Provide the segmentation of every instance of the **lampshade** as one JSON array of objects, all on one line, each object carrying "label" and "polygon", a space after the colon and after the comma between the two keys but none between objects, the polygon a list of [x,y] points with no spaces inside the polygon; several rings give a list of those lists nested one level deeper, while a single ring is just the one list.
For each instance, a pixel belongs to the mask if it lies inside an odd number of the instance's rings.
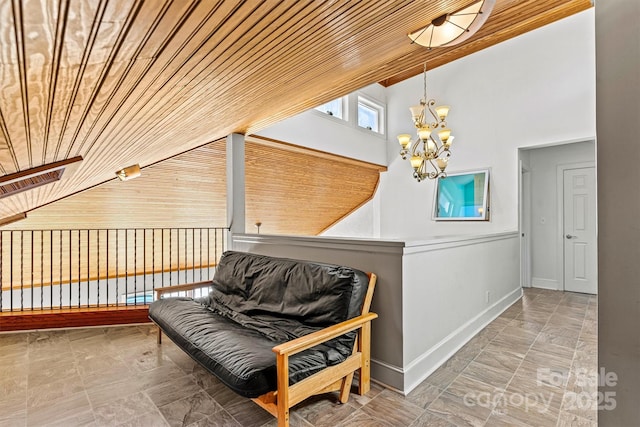
[{"label": "lampshade", "polygon": [[411,166],[412,166],[414,170],[418,170],[420,167],[423,161],[422,157],[418,156],[412,156],[410,160]]},{"label": "lampshade", "polygon": [[447,128],[444,128],[438,132],[438,136],[442,142],[442,143],[446,144],[450,136],[451,132],[451,130]]},{"label": "lampshade", "polygon": [[495,0],[481,0],[475,2],[469,6],[453,13],[443,15],[433,20],[429,25],[409,34],[409,38],[416,43],[429,48],[447,46],[452,46],[461,43],[471,37],[484,23],[489,16],[495,4]]},{"label": "lampshade", "polygon": [[414,120],[414,121],[418,121],[423,113],[424,111],[424,105],[416,105],[411,107],[410,108],[411,114]]},{"label": "lampshade", "polygon": [[401,146],[406,149],[406,147],[410,144],[411,140],[411,135],[409,134],[401,134],[397,136],[398,141]]},{"label": "lampshade", "polygon": [[439,106],[435,108],[435,110],[441,121],[442,120],[446,119],[450,109],[450,107],[445,105],[446,106]]},{"label": "lampshade", "polygon": [[431,134],[431,130],[430,127],[426,126],[425,126],[418,128],[418,137],[423,141],[424,141],[428,140]]},{"label": "lampshade", "polygon": [[445,143],[445,146],[447,150],[450,148],[455,137],[452,134],[447,140]]}]

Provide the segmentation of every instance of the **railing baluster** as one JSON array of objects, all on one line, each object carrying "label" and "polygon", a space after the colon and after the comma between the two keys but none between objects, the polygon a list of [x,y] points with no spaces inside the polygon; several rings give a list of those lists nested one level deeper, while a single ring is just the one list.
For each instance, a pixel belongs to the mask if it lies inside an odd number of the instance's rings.
[{"label": "railing baluster", "polygon": [[156,274],[155,267],[155,234],[156,228],[152,229],[152,295],[155,296],[155,278]]},{"label": "railing baluster", "polygon": [[146,305],[146,275],[147,271],[146,264],[146,233],[147,229],[143,229],[143,304]]},{"label": "railing baluster", "polygon": [[41,248],[40,255],[41,255],[40,260],[40,286],[41,290],[40,301],[40,308],[42,311],[43,307],[43,303],[44,295],[43,297],[44,289],[44,235],[44,231],[40,229],[40,250]]},{"label": "railing baluster", "polygon": [[100,276],[101,278],[100,263],[100,229],[98,229],[97,232],[97,246],[96,250],[97,264],[97,273],[96,277],[97,285],[96,306],[99,307],[100,305]]},{"label": "railing baluster", "polygon": [[134,275],[134,305],[137,305],[137,248],[138,244],[137,233],[138,228],[135,228],[134,231],[134,271],[133,269]]},{"label": "railing baluster", "polygon": [[192,258],[191,262],[192,266],[192,281],[195,281],[195,229],[193,228],[191,229],[192,235]]},{"label": "railing baluster", "polygon": [[119,230],[116,230],[116,242],[115,240],[116,248],[116,258],[115,256],[116,262],[116,293],[115,297],[116,301],[116,308],[119,304],[119,300],[118,296],[119,292],[119,260],[119,246],[118,242],[119,238]]},{"label": "railing baluster", "polygon": [[53,260],[54,262],[53,255],[53,230],[50,230],[50,237],[49,235],[50,243],[50,263],[49,261],[50,267],[50,308],[53,308]]},{"label": "railing baluster", "polygon": [[[214,230],[214,258],[216,259],[216,263],[217,263],[218,257],[218,231],[216,230]],[[217,264],[216,267],[217,269]]]},{"label": "railing baluster", "polygon": [[110,257],[109,250],[109,231],[107,228],[106,233],[106,305],[109,305],[109,276],[110,278],[109,261]]},{"label": "railing baluster", "polygon": [[24,229],[20,233],[20,307],[22,312],[24,309],[24,300],[23,302],[24,296]]},{"label": "railing baluster", "polygon": [[125,265],[125,288],[124,292],[125,298],[125,306],[128,306],[128,301],[127,297],[128,289],[128,264],[129,266],[128,259],[128,241],[129,229],[125,229],[125,261],[124,259]]},{"label": "railing baluster", "polygon": [[90,306],[90,298],[91,294],[90,289],[91,289],[90,284],[91,275],[90,274],[90,235],[91,231],[89,228],[87,231],[87,286],[87,290],[86,288],[87,296],[87,307]]},{"label": "railing baluster", "polygon": [[188,266],[189,262],[188,257],[188,250],[187,252],[188,246],[188,229],[184,228],[184,242],[185,249],[184,253],[185,269],[185,283],[189,282],[188,281],[188,277],[187,275],[188,273]]},{"label": "railing baluster", "polygon": [[13,311],[13,262],[14,244],[13,246],[14,238],[14,232],[13,229],[10,233],[10,311]]},{"label": "railing baluster", "polygon": [[78,308],[80,308],[81,300],[81,247],[81,230],[78,230]]},{"label": "railing baluster", "polygon": [[30,270],[31,276],[30,286],[31,294],[30,307],[31,311],[33,311],[34,301],[34,289],[33,291],[34,283],[34,232],[32,229],[30,234],[31,242],[31,272]]},{"label": "railing baluster", "polygon": [[71,307],[72,303],[72,288],[73,290],[72,281],[73,283],[72,276],[72,243],[72,230],[69,230],[69,252],[68,256],[69,262],[69,302],[68,306]]},{"label": "railing baluster", "polygon": [[161,249],[162,253],[161,264],[161,284],[163,288],[164,286],[164,277],[165,275],[164,258],[165,253],[164,248],[164,243],[165,229],[163,227],[162,232]]},{"label": "railing baluster", "polygon": [[176,245],[177,243],[177,284],[180,284],[180,227],[176,229],[177,240]]},{"label": "railing baluster", "polygon": [[3,258],[4,231],[0,230],[0,313],[4,310],[3,305],[4,284],[3,267]]},{"label": "railing baluster", "polygon": [[[63,245],[62,230],[60,230],[59,233],[59,288],[59,297],[58,308],[62,307],[62,287],[63,267],[63,256],[62,258]],[[52,307],[53,309],[53,304]]]}]

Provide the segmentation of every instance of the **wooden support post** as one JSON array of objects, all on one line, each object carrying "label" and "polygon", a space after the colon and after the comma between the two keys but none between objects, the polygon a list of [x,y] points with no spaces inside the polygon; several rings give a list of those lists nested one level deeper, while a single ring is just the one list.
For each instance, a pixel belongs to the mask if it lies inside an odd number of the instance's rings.
[{"label": "wooden support post", "polygon": [[276,354],[277,368],[277,411],[278,427],[289,427],[289,386],[288,363],[288,354]]},{"label": "wooden support post", "polygon": [[358,392],[361,396],[370,391],[370,346],[371,324],[372,323],[368,322],[363,324],[358,335],[359,345],[362,360],[359,372],[359,388]]}]

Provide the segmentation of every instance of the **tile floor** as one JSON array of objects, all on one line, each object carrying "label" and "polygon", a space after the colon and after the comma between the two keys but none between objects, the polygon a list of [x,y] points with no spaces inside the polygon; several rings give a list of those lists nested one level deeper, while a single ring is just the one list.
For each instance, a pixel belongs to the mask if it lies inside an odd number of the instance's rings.
[{"label": "tile floor", "polygon": [[[594,378],[597,368],[597,300],[594,296],[533,289],[527,289],[522,298],[476,336],[406,397],[377,385],[365,396],[353,395],[346,405],[339,405],[333,395],[318,396],[300,404],[292,412],[292,426],[374,426],[387,427],[410,426],[596,426],[595,395],[597,390]],[[6,334],[0,335],[0,426],[50,425],[59,426],[276,426],[276,420],[250,401],[236,395],[201,368],[167,339],[158,347],[152,325]]]}]

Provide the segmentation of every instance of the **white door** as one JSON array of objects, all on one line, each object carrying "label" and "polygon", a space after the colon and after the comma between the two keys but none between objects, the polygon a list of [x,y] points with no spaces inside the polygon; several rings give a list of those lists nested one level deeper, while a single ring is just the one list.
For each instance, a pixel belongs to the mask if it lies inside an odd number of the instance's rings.
[{"label": "white door", "polygon": [[595,168],[591,167],[564,170],[564,228],[563,232],[564,244],[564,291],[597,294],[597,250],[596,227],[596,199]]}]

